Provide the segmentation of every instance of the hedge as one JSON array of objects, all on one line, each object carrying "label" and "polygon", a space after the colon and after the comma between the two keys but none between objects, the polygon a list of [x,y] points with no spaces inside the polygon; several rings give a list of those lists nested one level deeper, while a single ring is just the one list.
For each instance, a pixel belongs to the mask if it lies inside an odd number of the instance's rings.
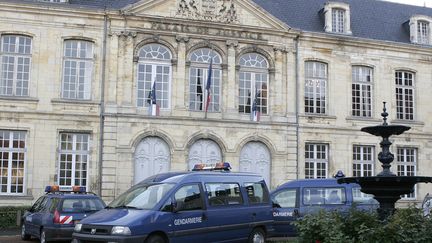
[{"label": "hedge", "polygon": [[17,207],[11,206],[2,206],[4,207],[0,207],[0,229],[11,228],[17,227],[17,214],[20,214],[21,217],[25,210],[29,208],[29,206],[21,206]]},{"label": "hedge", "polygon": [[352,209],[347,213],[321,211],[319,213],[307,215],[295,222],[299,235],[299,242],[320,242],[324,243],[331,242],[344,242],[348,243],[363,242],[392,243],[396,242],[400,243],[404,242],[411,243],[432,242],[432,235],[430,231],[432,228],[432,219],[428,217],[424,217],[422,209],[412,208],[398,209],[394,214],[382,222],[376,213],[363,211]]}]

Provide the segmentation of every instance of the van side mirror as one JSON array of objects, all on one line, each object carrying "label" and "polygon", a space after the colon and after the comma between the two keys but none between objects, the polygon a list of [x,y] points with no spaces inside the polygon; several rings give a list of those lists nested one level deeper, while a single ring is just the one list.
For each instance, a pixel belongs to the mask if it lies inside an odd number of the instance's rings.
[{"label": "van side mirror", "polygon": [[272,202],[272,207],[275,208],[281,208],[281,207],[278,203]]},{"label": "van side mirror", "polygon": [[180,201],[175,201],[171,203],[173,209],[172,212],[178,212],[184,210],[184,203]]}]

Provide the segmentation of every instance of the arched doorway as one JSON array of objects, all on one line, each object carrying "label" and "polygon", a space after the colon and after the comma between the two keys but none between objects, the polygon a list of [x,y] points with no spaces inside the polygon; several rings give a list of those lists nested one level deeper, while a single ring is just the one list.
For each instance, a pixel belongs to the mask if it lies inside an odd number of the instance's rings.
[{"label": "arched doorway", "polygon": [[270,171],[271,159],[270,152],[266,145],[260,142],[248,142],[242,149],[240,155],[240,172],[250,172],[258,174],[263,176],[268,186],[270,186]]},{"label": "arched doorway", "polygon": [[200,163],[212,164],[213,163],[222,162],[222,157],[221,150],[217,143],[209,139],[201,139],[197,141],[191,146],[189,153],[188,162],[189,171],[193,168],[195,164]]},{"label": "arched doorway", "polygon": [[135,163],[135,167],[134,184],[135,184],[152,175],[169,171],[170,167],[170,152],[169,147],[167,143],[161,139],[157,137],[146,137],[139,143],[137,147],[134,155]]}]

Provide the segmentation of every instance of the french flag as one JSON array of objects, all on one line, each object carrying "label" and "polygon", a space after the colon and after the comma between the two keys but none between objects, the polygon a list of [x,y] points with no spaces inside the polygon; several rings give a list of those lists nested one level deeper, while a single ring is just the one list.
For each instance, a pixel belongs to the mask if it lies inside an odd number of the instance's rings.
[{"label": "french flag", "polygon": [[212,65],[213,59],[211,56],[210,61],[208,72],[207,82],[206,87],[207,99],[205,108],[205,112],[207,113],[211,100],[211,87],[212,69]]},{"label": "french flag", "polygon": [[152,86],[152,88],[149,94],[149,99],[148,101],[150,105],[149,108],[149,114],[153,116],[159,116],[160,112],[160,108],[158,104],[157,105],[156,90],[156,80],[154,80]]},{"label": "french flag", "polygon": [[259,98],[260,94],[256,88],[255,95],[255,97],[253,101],[251,117],[252,119],[252,121],[259,122],[260,120],[260,107],[258,107]]}]

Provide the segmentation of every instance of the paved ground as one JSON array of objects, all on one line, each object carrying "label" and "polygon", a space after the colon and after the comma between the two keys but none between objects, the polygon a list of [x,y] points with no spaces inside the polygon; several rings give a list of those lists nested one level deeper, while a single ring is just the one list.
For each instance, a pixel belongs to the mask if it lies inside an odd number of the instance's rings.
[{"label": "paved ground", "polygon": [[[14,228],[12,229],[0,229],[0,243],[34,243],[39,242],[39,240],[34,238],[33,238],[29,241],[25,241],[21,240],[20,235],[20,228]],[[288,242],[296,238],[274,238],[271,240],[267,242],[276,243],[281,243]]]}]

